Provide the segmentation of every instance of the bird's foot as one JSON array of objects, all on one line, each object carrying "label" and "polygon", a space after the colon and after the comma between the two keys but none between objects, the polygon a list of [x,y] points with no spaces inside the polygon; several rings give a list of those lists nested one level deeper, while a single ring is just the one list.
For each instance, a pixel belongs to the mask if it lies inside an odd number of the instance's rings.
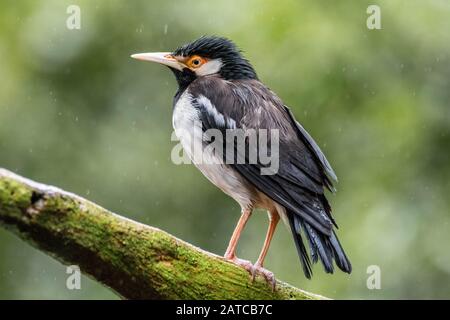
[{"label": "bird's foot", "polygon": [[256,277],[257,274],[261,275],[266,281],[266,282],[270,284],[272,288],[272,291],[275,291],[276,284],[276,280],[273,272],[270,271],[264,268],[263,268],[260,264],[256,263],[252,266],[251,273],[252,281],[254,281]]},{"label": "bird's foot", "polygon": [[253,265],[250,261],[241,259],[235,256],[229,256],[225,255],[225,259],[243,268],[249,272],[250,274],[252,271]]}]

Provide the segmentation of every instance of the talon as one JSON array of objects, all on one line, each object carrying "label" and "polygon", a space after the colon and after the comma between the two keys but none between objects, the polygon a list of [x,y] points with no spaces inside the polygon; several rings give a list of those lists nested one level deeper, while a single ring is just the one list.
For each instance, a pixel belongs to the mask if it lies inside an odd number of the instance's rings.
[{"label": "talon", "polygon": [[256,267],[254,264],[251,270],[251,282],[253,283],[255,281],[256,275]]},{"label": "talon", "polygon": [[260,274],[266,281],[267,283],[271,285],[272,291],[275,291],[276,284],[276,280],[274,275],[273,272],[270,271],[264,268],[259,264],[254,264],[251,271],[252,281],[253,282],[256,276],[256,274]]}]

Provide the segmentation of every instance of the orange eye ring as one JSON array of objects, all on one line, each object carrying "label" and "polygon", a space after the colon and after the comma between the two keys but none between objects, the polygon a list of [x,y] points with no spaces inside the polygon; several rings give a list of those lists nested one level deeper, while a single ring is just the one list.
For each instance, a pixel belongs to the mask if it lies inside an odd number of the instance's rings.
[{"label": "orange eye ring", "polygon": [[192,69],[196,69],[200,67],[207,61],[206,59],[201,57],[197,55],[193,55],[195,56],[190,57],[186,63],[187,66]]}]

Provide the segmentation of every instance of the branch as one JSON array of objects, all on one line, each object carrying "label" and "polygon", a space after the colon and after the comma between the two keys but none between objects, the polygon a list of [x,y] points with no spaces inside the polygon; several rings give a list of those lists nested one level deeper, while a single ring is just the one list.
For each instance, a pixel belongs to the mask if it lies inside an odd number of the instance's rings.
[{"label": "branch", "polygon": [[258,278],[252,284],[248,272],[211,253],[204,251],[161,230],[135,222],[110,212],[103,208],[78,196],[53,187],[37,183],[0,168],[0,224],[40,250],[45,252],[65,264],[78,265],[83,272],[109,287],[122,297],[128,299],[322,299],[323,297],[306,292],[279,281],[274,293],[264,280]]}]

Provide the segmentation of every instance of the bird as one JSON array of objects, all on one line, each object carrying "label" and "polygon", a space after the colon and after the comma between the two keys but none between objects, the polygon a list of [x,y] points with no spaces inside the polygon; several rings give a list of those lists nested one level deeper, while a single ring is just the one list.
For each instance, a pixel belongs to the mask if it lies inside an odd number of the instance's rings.
[{"label": "bird", "polygon": [[[277,225],[280,219],[287,225],[287,229],[291,232],[304,274],[310,280],[312,275],[312,265],[320,260],[326,273],[334,273],[335,265],[344,272],[351,273],[352,266],[336,235],[337,224],[331,213],[331,207],[325,195],[326,190],[335,192],[334,184],[337,180],[336,174],[318,145],[295,117],[293,113],[274,92],[260,81],[254,68],[234,42],[222,36],[203,36],[193,41],[182,45],[170,52],[133,53],[132,58],[144,61],[155,62],[168,67],[174,74],[178,87],[173,99],[173,109],[172,122],[175,133],[187,155],[207,179],[236,201],[241,206],[241,215],[233,232],[224,256],[226,260],[246,269],[253,280],[259,274],[275,289],[276,280],[273,273],[264,267],[264,262]],[[236,254],[237,244],[244,228],[255,209],[267,210],[269,220],[267,232],[259,257],[255,263],[238,258]],[[202,157],[198,157],[198,150],[193,149],[196,142],[203,146],[214,136],[205,134],[212,130],[225,135],[239,131],[244,134],[269,130],[278,132],[278,141],[271,136],[266,142],[250,143],[252,139],[244,139],[245,151],[237,150],[236,142],[221,138],[217,143],[224,148],[221,153],[204,147]],[[269,153],[274,150],[272,144],[278,146],[277,152],[278,166],[274,172],[263,174],[261,169],[268,168],[257,151],[265,146]],[[251,151],[257,154],[256,160],[248,161]],[[233,154],[230,162],[224,155]]]}]

